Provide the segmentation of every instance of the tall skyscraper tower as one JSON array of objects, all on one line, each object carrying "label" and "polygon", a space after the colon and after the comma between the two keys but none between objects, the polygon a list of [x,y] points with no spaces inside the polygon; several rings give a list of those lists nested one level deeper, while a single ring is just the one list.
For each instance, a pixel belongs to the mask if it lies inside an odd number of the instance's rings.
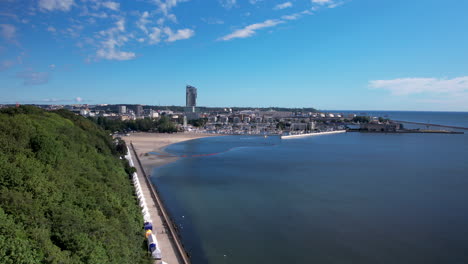
[{"label": "tall skyscraper tower", "polygon": [[197,92],[197,88],[193,87],[194,86],[187,85],[186,88],[186,107],[192,107],[192,108],[196,107]]}]

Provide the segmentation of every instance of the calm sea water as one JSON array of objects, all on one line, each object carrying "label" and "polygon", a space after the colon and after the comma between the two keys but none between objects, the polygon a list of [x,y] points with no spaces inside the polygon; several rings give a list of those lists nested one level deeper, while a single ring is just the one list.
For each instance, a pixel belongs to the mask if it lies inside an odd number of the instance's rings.
[{"label": "calm sea water", "polygon": [[[157,185],[170,212],[179,226],[184,244],[192,255],[193,263],[414,263],[468,263],[468,135],[416,134],[390,134],[349,133],[297,139],[283,140],[276,137],[263,137],[229,136],[199,139],[169,146],[165,151],[184,155],[220,153],[212,156],[184,158],[154,171],[153,182]],[[420,121],[427,117],[420,119],[401,119],[409,121]],[[468,126],[467,122],[452,124]],[[443,114],[454,118],[450,112]]]}]

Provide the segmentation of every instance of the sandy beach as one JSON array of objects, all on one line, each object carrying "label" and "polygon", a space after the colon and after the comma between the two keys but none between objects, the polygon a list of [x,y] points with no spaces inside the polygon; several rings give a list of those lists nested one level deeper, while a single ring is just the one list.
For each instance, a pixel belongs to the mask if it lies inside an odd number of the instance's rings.
[{"label": "sandy beach", "polygon": [[122,138],[128,143],[132,142],[137,152],[141,162],[147,175],[151,175],[153,168],[157,167],[176,161],[179,157],[166,157],[154,155],[147,155],[148,152],[157,152],[162,154],[166,153],[162,150],[169,145],[185,141],[206,137],[219,136],[215,134],[197,133],[176,133],[172,134],[154,133],[134,133]]}]

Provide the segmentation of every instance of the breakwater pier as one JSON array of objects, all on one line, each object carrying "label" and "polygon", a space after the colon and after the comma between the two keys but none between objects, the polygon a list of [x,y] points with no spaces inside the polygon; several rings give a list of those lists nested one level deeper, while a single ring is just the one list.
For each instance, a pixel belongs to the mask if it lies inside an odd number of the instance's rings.
[{"label": "breakwater pier", "polygon": [[320,132],[312,133],[308,133],[292,135],[283,135],[282,134],[281,139],[286,139],[297,138],[313,136],[324,135],[333,134],[346,133],[346,130],[337,130],[335,131]]},{"label": "breakwater pier", "polygon": [[419,125],[430,126],[437,127],[450,128],[455,129],[468,130],[468,127],[461,127],[457,126],[443,125],[427,123],[418,122],[404,121],[397,120],[393,120],[393,121],[401,123],[414,124]]}]

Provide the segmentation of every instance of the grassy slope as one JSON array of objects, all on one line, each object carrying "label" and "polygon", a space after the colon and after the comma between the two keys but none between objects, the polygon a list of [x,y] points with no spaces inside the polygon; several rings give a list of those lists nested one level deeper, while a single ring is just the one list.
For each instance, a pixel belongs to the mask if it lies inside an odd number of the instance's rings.
[{"label": "grassy slope", "polygon": [[24,107],[4,109],[0,111],[0,263],[148,263],[141,226],[142,218],[128,177],[109,136],[90,121],[66,111],[52,113],[28,106]]}]

